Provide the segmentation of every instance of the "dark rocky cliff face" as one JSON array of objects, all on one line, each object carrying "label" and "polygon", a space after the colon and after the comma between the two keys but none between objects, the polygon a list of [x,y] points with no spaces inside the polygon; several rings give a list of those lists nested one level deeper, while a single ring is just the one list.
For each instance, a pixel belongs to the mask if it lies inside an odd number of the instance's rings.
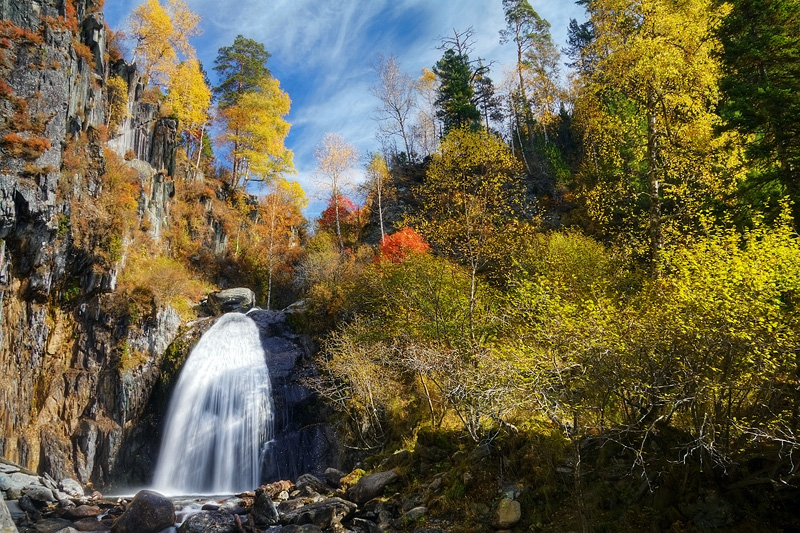
[{"label": "dark rocky cliff face", "polygon": [[[162,356],[179,329],[180,319],[172,309],[162,309],[137,326],[116,320],[105,296],[115,288],[117,266],[100,266],[74,245],[70,217],[70,193],[80,192],[91,198],[106,167],[101,146],[105,121],[105,85],[109,72],[103,16],[94,0],[0,0],[0,275],[0,454],[33,470],[45,470],[57,478],[68,476],[103,486],[117,475],[119,451],[134,431],[159,374]],[[163,176],[175,170],[175,121],[159,119],[156,106],[131,102],[132,115],[117,134],[111,146],[121,154],[129,150],[154,169],[141,171],[142,189],[153,194],[141,201],[140,216],[163,217],[170,195]],[[63,152],[70,140],[83,134],[89,139],[87,162],[80,171],[66,171]],[[135,70],[118,63],[114,69],[126,72],[130,82],[137,80]]]}]

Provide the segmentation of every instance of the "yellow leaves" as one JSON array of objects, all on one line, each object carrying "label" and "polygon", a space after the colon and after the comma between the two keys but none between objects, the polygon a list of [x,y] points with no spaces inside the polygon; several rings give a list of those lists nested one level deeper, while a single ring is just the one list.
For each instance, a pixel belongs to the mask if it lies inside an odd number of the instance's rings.
[{"label": "yellow leaves", "polygon": [[244,163],[239,168],[240,175],[234,176],[235,186],[254,178],[263,181],[268,181],[282,174],[294,172],[292,152],[283,144],[291,126],[284,118],[289,112],[291,101],[287,93],[281,90],[279,81],[271,77],[265,77],[259,81],[257,89],[245,92],[237,99],[236,103],[221,110],[221,118],[226,124],[226,129],[222,136],[222,141],[232,146],[233,157]]},{"label": "yellow leaves", "polygon": [[208,122],[208,113],[211,103],[211,92],[206,83],[198,60],[193,58],[179,64],[169,80],[168,91],[165,103],[171,107],[179,123],[179,130],[183,131],[187,129],[198,128]]},{"label": "yellow leaves", "polygon": [[166,86],[182,58],[189,59],[194,58],[194,48],[189,44],[188,39],[200,33],[198,26],[201,18],[191,11],[183,0],[168,0],[165,8],[158,0],[149,0],[135,9],[129,21],[130,32],[134,42],[133,60],[138,64],[146,81]]},{"label": "yellow leaves", "polygon": [[113,132],[117,128],[128,115],[128,92],[129,88],[127,83],[121,76],[113,75],[108,78],[107,85],[108,110],[107,125]]}]

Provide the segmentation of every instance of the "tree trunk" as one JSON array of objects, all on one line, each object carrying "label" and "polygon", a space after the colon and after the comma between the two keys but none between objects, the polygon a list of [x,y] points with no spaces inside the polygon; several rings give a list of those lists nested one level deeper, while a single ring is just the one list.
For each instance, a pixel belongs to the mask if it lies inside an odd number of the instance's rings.
[{"label": "tree trunk", "polygon": [[649,231],[651,271],[654,277],[660,277],[659,255],[663,245],[663,238],[661,214],[660,181],[660,174],[658,166],[658,134],[655,93],[651,89],[648,96],[647,121],[648,125],[647,138],[647,163],[648,185],[650,199],[649,214]]}]

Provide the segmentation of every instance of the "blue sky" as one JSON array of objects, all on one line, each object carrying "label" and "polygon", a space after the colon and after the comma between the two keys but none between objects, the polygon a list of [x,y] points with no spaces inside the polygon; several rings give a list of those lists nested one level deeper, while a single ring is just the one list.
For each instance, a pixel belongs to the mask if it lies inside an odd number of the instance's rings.
[{"label": "blue sky", "polygon": [[[326,132],[337,132],[363,153],[380,150],[373,116],[377,101],[369,92],[376,80],[372,67],[379,53],[396,56],[402,69],[417,78],[423,67],[432,67],[443,53],[436,48],[443,36],[472,27],[475,33],[475,49],[471,57],[495,62],[490,75],[498,84],[515,60],[514,44],[500,45],[498,32],[505,27],[501,0],[187,0],[188,6],[202,17],[202,34],[192,40],[199,58],[209,72],[212,83],[217,82],[211,69],[219,47],[230,45],[238,34],[261,42],[272,55],[267,66],[292,98],[292,109],[288,119],[292,126],[286,145],[293,150],[297,176],[311,200],[306,216],[315,217],[322,210],[324,201],[314,185],[314,151]],[[571,0],[529,0],[535,10],[551,23],[553,39],[559,49],[565,45],[569,18],[584,20],[584,11]],[[130,12],[144,0],[107,0],[105,6],[106,19],[113,30],[121,28]]]}]

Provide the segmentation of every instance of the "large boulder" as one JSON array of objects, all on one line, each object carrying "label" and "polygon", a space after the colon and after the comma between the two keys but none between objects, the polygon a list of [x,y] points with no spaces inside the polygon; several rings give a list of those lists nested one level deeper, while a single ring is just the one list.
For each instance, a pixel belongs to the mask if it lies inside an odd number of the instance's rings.
[{"label": "large boulder", "polygon": [[356,484],[347,491],[347,498],[359,505],[363,504],[372,499],[378,496],[383,492],[384,488],[399,477],[395,471],[391,470],[383,472],[379,472],[362,477]]},{"label": "large boulder", "polygon": [[232,288],[213,293],[208,296],[207,303],[210,310],[215,314],[220,314],[235,311],[246,311],[252,308],[255,304],[255,294],[250,288]]},{"label": "large boulder", "polygon": [[156,533],[173,525],[175,521],[175,510],[172,501],[159,493],[148,490],[141,490],[133,499],[124,513],[115,520],[111,529],[111,533]]}]

